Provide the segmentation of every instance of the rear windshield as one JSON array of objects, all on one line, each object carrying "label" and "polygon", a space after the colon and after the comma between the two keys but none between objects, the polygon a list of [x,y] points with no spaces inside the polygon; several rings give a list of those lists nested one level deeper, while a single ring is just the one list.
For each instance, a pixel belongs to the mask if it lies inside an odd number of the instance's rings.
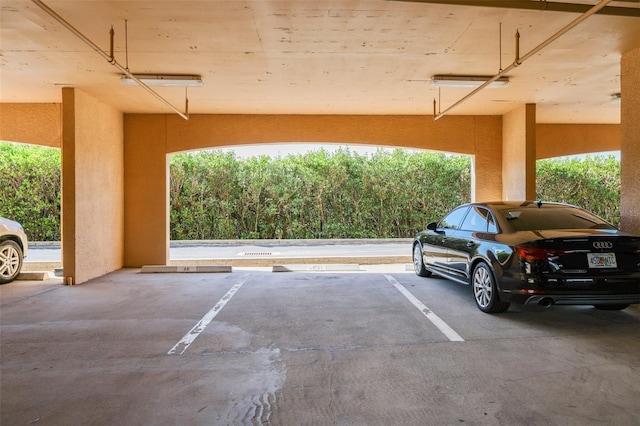
[{"label": "rear windshield", "polygon": [[617,229],[602,219],[581,209],[569,207],[545,206],[540,207],[519,207],[502,209],[501,212],[508,222],[511,227],[516,231],[530,231],[550,229]]}]

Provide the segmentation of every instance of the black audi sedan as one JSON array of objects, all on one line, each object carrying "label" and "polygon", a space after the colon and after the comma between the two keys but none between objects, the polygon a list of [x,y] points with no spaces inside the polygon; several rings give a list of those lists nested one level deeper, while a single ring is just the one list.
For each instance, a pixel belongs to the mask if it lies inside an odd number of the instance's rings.
[{"label": "black audi sedan", "polygon": [[432,273],[471,286],[478,309],[488,313],[506,312],[511,303],[548,307],[552,305],[591,305],[603,310],[621,310],[640,302],[640,237],[621,232],[609,223],[590,212],[572,205],[537,201],[513,202],[502,201],[498,202],[464,204],[454,209],[438,222],[429,223],[424,231],[418,232],[413,243],[413,261],[416,274],[428,278]]}]

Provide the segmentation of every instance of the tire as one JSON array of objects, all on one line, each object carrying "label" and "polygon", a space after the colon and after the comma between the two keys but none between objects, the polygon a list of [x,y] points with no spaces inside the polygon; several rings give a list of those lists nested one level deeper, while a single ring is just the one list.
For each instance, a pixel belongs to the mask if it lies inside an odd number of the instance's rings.
[{"label": "tire", "polygon": [[473,269],[472,280],[472,287],[476,304],[480,310],[486,313],[499,313],[504,312],[509,308],[510,303],[501,301],[499,298],[494,276],[490,268],[484,263],[480,263]]},{"label": "tire", "polygon": [[422,248],[420,243],[415,243],[413,249],[413,260],[414,270],[417,275],[423,277],[429,277],[433,274],[425,268],[422,255]]},{"label": "tire", "polygon": [[597,305],[593,305],[596,309],[603,310],[612,311],[621,310],[625,309],[631,305],[629,304],[595,304]]},{"label": "tire", "polygon": [[23,254],[22,250],[18,244],[11,240],[7,240],[0,242],[0,284],[5,284],[13,281],[19,274],[21,270],[23,261]]}]

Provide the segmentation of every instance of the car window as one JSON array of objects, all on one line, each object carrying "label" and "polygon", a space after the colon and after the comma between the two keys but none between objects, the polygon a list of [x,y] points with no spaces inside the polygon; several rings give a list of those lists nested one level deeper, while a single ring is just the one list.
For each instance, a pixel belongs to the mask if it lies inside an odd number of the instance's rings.
[{"label": "car window", "polygon": [[441,221],[438,226],[439,228],[458,229],[460,228],[460,224],[466,213],[469,207],[465,206],[456,209],[451,212],[443,219]]},{"label": "car window", "polygon": [[515,231],[529,231],[551,229],[616,229],[612,225],[600,218],[590,213],[578,208],[562,206],[543,205],[541,208],[536,207],[504,209],[501,212]]},{"label": "car window", "polygon": [[489,215],[489,211],[479,206],[473,206],[469,211],[464,220],[461,226],[462,230],[477,232],[487,232],[488,223],[487,220],[487,216]]}]

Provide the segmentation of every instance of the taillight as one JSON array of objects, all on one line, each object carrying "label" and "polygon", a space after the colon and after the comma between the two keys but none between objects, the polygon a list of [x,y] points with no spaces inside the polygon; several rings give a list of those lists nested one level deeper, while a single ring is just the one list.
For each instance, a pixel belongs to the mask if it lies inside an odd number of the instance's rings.
[{"label": "taillight", "polygon": [[547,260],[547,252],[545,249],[533,248],[529,248],[521,247],[517,246],[515,249],[518,257],[521,260],[529,262],[538,261],[542,260],[545,261]]},{"label": "taillight", "polygon": [[532,248],[516,246],[515,250],[519,259],[529,262],[538,261],[545,261],[552,260],[565,253],[567,253],[563,250],[556,250],[537,248]]}]

